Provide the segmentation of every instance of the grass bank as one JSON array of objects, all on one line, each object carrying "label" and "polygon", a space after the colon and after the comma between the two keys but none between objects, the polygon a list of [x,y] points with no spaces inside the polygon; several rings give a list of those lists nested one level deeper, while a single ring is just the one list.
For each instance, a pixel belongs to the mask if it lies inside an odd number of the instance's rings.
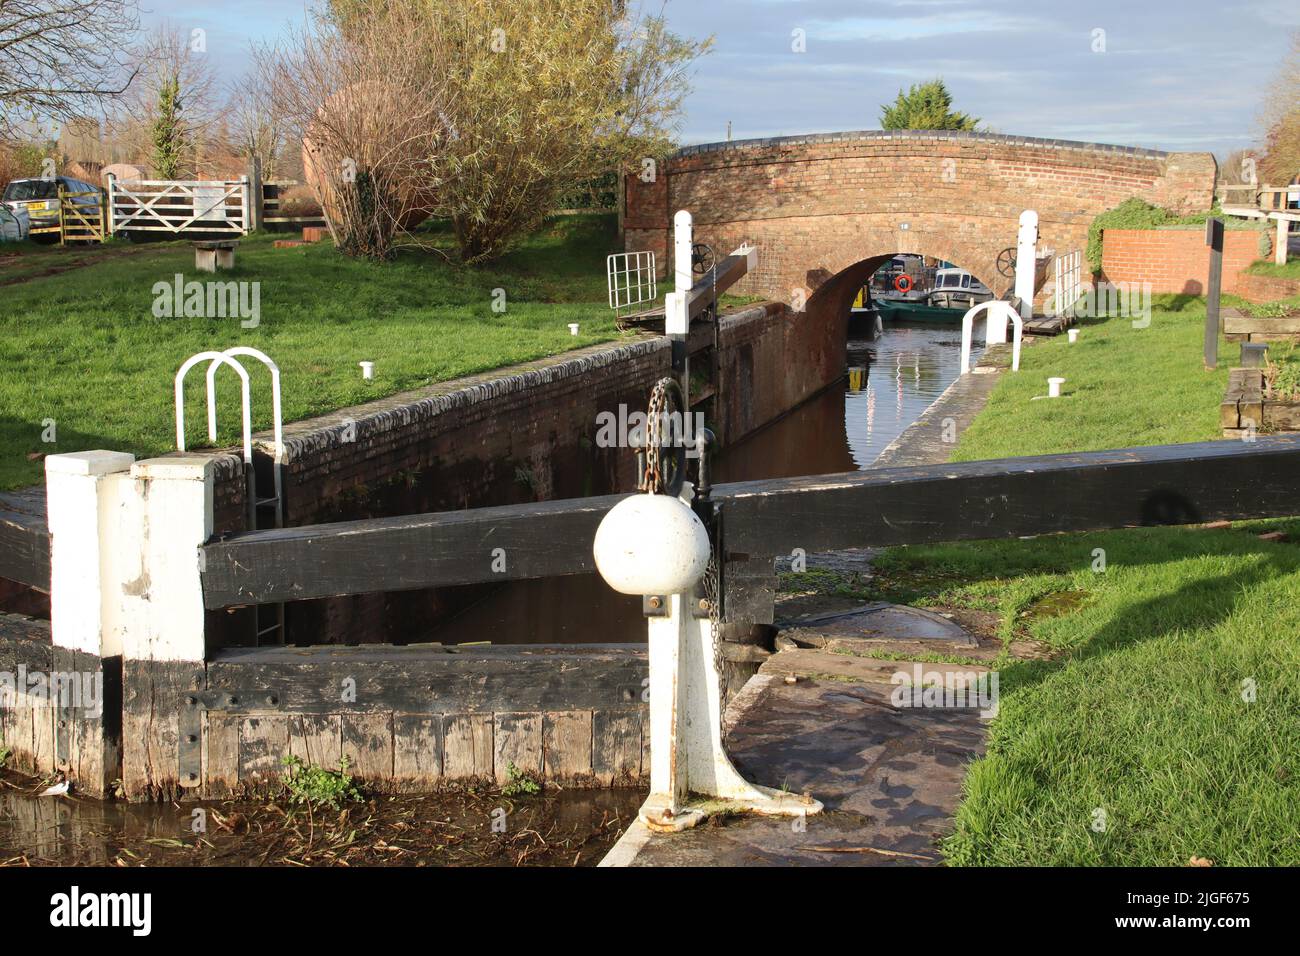
[{"label": "grass bank", "polygon": [[[1259,531],[1280,530],[1300,541],[1300,520],[1241,523],[1232,529],[1160,528],[892,550],[880,557],[875,586],[891,599],[974,608],[997,613],[1002,637],[1039,640],[1054,652],[1051,660],[1000,661],[1001,711],[991,726],[988,755],[973,765],[946,856],[960,865],[1185,865],[1194,856],[1229,865],[1300,864],[1300,754],[1293,744],[1300,732],[1300,643],[1300,546],[1260,540]],[[1027,348],[1019,374],[1006,374],[959,445],[957,457],[966,460],[1217,438],[1217,412],[1234,346],[1221,344],[1222,367],[1213,373],[1202,370],[1203,300],[1158,298],[1149,327],[1133,328],[1129,319],[1084,320],[1077,345],[1058,338]],[[1066,378],[1064,398],[1036,401],[1050,374]],[[1049,600],[1067,591],[1071,600]]]},{"label": "grass bank", "polygon": [[[221,281],[258,283],[260,316],[257,328],[244,328],[239,318],[159,318],[154,315],[155,283],[197,279],[189,243],[157,245],[141,251],[117,241],[98,253],[106,261],[0,288],[0,361],[7,372],[0,383],[0,488],[14,488],[41,480],[40,455],[102,447],[153,456],[173,448],[172,379],[181,362],[198,351],[244,345],[265,350],[282,368],[284,418],[292,421],[402,391],[615,338],[619,334],[605,302],[605,257],[617,244],[613,216],[573,216],[550,221],[511,254],[488,268],[466,269],[443,257],[450,237],[434,228],[425,234],[433,249],[406,252],[387,265],[356,261],[339,256],[328,243],[290,249],[273,249],[273,236],[252,236],[239,247],[236,270],[220,274]],[[221,446],[238,442],[238,400],[232,377],[221,392]],[[37,247],[17,252],[32,259],[9,266],[16,276],[78,252]],[[203,442],[202,375],[193,374],[189,410],[190,442]],[[254,395],[255,428],[270,427],[269,387]],[[362,360],[375,362],[374,380],[363,381],[358,364]],[[52,420],[56,443],[42,441]],[[571,322],[579,323],[580,335],[569,334]],[[109,256],[120,247],[131,255]]]},{"label": "grass bank", "polygon": [[[1079,341],[1072,345],[1062,336],[1037,342],[1023,350],[1020,372],[1002,376],[987,405],[960,439],[955,460],[970,460],[1209,440],[1220,436],[1218,407],[1227,385],[1227,367],[1234,362],[1237,346],[1220,341],[1220,368],[1210,373],[1203,368],[1204,299],[1185,296],[1156,296],[1149,325],[1135,328],[1133,319],[1118,317],[1079,320]],[[1063,396],[1055,400],[1034,400],[1034,396],[1046,395],[1048,376],[1064,377]]]}]

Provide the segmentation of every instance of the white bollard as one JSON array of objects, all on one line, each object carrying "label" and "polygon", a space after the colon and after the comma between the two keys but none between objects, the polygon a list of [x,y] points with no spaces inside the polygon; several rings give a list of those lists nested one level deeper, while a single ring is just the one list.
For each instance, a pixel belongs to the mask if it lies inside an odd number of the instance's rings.
[{"label": "white bollard", "polygon": [[579,333],[579,323],[569,323],[568,326],[571,335],[576,337]]},{"label": "white bollard", "polygon": [[722,702],[711,618],[694,614],[694,588],[704,571],[710,549],[706,531],[685,500],[664,495],[642,494],[625,499],[608,512],[598,529],[593,547],[597,568],[617,591],[649,597],[659,612],[648,619],[651,789],[638,817],[647,828],[663,832],[687,829],[707,818],[707,809],[690,805],[691,794],[729,802],[738,808],[766,814],[802,816],[819,812],[823,806],[814,799],[751,784],[733,766],[722,745]]},{"label": "white bollard", "polygon": [[373,375],[374,363],[370,361],[361,361],[359,364],[362,370],[363,380],[373,380]]},{"label": "white bollard", "polygon": [[1077,329],[1070,329],[1067,331],[1068,341],[1071,344],[1078,342],[1079,330]]},{"label": "white bollard", "polygon": [[1061,393],[1061,385],[1065,382],[1065,378],[1061,377],[1049,377],[1048,382],[1049,390],[1048,397],[1060,397]]}]

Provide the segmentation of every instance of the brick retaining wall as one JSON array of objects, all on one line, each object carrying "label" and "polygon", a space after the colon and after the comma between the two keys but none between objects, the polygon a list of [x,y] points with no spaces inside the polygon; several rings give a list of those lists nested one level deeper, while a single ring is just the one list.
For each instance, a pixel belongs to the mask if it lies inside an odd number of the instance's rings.
[{"label": "brick retaining wall", "polygon": [[[1205,294],[1208,282],[1209,254],[1203,227],[1189,228],[1137,230],[1107,229],[1103,235],[1103,278],[1110,283],[1150,283],[1154,293]],[[1261,252],[1261,232],[1254,230],[1227,230],[1225,236],[1221,289],[1226,293],[1236,293],[1241,288],[1243,271],[1268,252]]]}]

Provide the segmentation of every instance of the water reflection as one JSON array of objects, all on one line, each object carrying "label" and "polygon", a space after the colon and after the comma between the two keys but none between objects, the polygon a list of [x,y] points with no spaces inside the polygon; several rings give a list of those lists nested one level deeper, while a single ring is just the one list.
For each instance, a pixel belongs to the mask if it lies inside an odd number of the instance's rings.
[{"label": "water reflection", "polygon": [[866,386],[856,392],[851,391],[846,395],[843,419],[848,449],[853,465],[840,470],[869,468],[884,450],[934,402],[957,377],[960,367],[961,331],[946,326],[890,326],[878,340],[852,340],[848,342],[849,366],[867,366]]}]

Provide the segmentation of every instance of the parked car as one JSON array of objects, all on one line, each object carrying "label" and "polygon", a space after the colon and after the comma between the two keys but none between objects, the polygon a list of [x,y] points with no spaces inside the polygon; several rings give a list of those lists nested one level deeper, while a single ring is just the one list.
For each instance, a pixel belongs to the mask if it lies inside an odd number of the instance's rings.
[{"label": "parked car", "polygon": [[26,208],[13,210],[6,206],[0,204],[0,242],[19,241],[28,238],[30,227],[30,221]]},{"label": "parked car", "polygon": [[52,179],[36,178],[12,180],[7,186],[0,201],[12,211],[25,210],[30,220],[29,233],[34,236],[58,238],[60,219],[60,191],[74,195],[70,203],[92,209],[99,208],[103,191],[98,186],[65,176],[59,176]]}]

